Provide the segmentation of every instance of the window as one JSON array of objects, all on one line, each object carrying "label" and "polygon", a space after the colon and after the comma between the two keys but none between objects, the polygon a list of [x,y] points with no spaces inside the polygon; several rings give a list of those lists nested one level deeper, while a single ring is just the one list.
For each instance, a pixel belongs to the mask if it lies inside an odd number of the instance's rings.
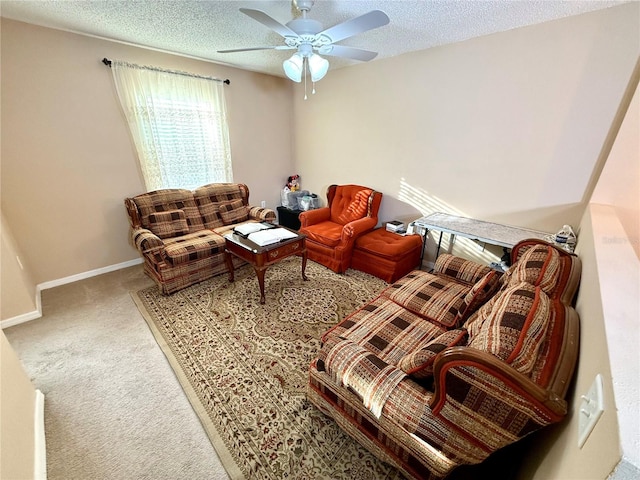
[{"label": "window", "polygon": [[165,188],[181,188],[192,189],[208,183],[233,181],[223,84],[215,79],[113,61],[112,68],[117,92],[135,144],[147,191]]}]

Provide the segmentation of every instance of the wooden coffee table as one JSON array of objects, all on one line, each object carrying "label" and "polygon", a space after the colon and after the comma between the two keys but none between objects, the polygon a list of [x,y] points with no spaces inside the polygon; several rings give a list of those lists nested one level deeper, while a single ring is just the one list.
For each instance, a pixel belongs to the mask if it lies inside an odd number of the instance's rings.
[{"label": "wooden coffee table", "polygon": [[226,248],[225,249],[225,258],[229,274],[229,281],[234,282],[234,268],[232,259],[232,255],[242,259],[252,265],[257,275],[260,291],[260,303],[265,304],[264,282],[265,272],[268,267],[292,255],[297,255],[302,257],[302,277],[304,281],[308,280],[305,273],[307,258],[307,253],[305,240],[306,236],[292,230],[287,229],[296,234],[296,237],[278,242],[270,245],[260,246],[250,240],[235,233],[225,235]]}]

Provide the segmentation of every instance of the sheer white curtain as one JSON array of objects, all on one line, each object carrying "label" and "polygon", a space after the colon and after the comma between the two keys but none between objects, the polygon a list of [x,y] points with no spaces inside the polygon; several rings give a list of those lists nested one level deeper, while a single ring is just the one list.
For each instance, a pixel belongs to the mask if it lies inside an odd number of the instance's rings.
[{"label": "sheer white curtain", "polygon": [[214,79],[114,61],[111,66],[118,95],[136,147],[147,191],[165,188],[184,188],[191,189],[208,183],[233,181],[223,83]]}]

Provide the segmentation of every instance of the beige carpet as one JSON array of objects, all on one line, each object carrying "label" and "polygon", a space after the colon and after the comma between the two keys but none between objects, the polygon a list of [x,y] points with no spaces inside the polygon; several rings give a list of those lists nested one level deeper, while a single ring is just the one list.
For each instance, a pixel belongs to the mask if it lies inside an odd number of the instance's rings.
[{"label": "beige carpet", "polygon": [[333,421],[315,409],[306,399],[307,370],[319,347],[319,338],[322,333],[378,293],[386,285],[380,279],[352,270],[340,276],[313,262],[307,264],[307,283],[300,278],[300,258],[294,257],[268,268],[265,281],[266,305],[260,305],[257,280],[252,268],[246,265],[236,272],[235,282],[229,283],[226,274],[167,296],[160,295],[154,286],[131,294],[161,347],[167,357],[231,478],[267,479],[384,479],[401,478],[397,471],[379,461],[338,429]]},{"label": "beige carpet", "polygon": [[139,265],[42,291],[43,318],[8,328],[4,331],[35,386],[45,394],[45,424],[48,480],[229,480],[199,420],[147,325],[133,301],[130,293],[153,285]]}]

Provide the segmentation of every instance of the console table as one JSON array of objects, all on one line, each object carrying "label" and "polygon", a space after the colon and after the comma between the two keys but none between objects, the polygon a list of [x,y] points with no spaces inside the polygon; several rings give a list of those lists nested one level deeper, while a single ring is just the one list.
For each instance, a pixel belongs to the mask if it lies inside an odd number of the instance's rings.
[{"label": "console table", "polygon": [[452,244],[455,240],[456,235],[494,245],[502,246],[505,253],[519,242],[526,239],[535,238],[543,240],[550,235],[549,233],[517,227],[510,226],[437,212],[420,218],[413,222],[414,226],[424,230],[423,239],[423,247],[421,261],[423,260],[428,230],[440,230],[440,235],[436,255],[436,259],[439,254],[443,233],[448,233],[452,235]]}]

